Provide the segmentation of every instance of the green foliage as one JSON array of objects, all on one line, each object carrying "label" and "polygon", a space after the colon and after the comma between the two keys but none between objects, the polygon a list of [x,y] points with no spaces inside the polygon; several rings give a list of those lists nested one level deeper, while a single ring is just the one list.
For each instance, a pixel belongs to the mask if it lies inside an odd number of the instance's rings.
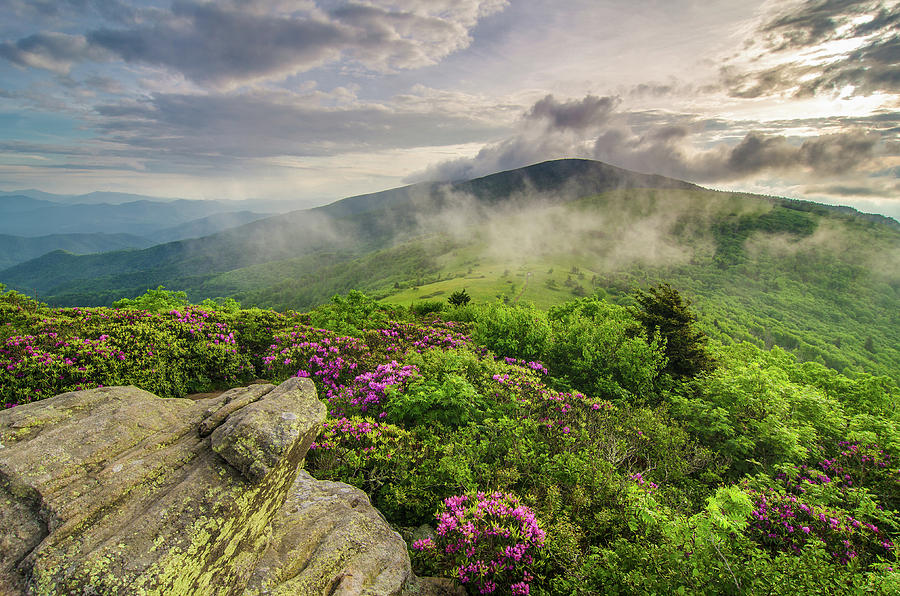
[{"label": "green foliage", "polygon": [[206,298],[200,304],[200,306],[206,309],[235,314],[241,310],[241,304],[233,298],[229,298],[218,297],[214,299]]},{"label": "green foliage", "polygon": [[634,316],[644,327],[649,337],[659,336],[664,342],[667,363],[662,372],[670,374],[679,379],[693,377],[714,368],[714,362],[706,347],[706,335],[696,326],[696,317],[689,309],[689,305],[676,290],[667,284],[661,284],[650,288],[647,292],[640,291],[636,293],[635,298],[638,306],[632,312]]},{"label": "green foliage", "polygon": [[362,292],[356,290],[352,290],[344,296],[338,295],[333,296],[330,303],[310,312],[310,324],[315,327],[319,327],[347,335],[359,337],[363,335],[366,329],[376,328],[387,323],[389,312],[387,308]]},{"label": "green foliage", "polygon": [[483,378],[497,367],[491,362],[483,361],[470,350],[440,350],[434,349],[421,354],[413,354],[406,362],[417,367],[422,375],[407,386],[403,393],[394,393],[386,405],[387,420],[406,426],[419,424],[430,425],[438,424],[455,429],[468,424],[480,422],[486,417],[495,415],[497,404],[492,403],[481,394],[473,383],[484,384]]},{"label": "green foliage", "polygon": [[[721,368],[692,382],[686,394],[671,396],[673,413],[706,445],[716,445],[720,452],[733,460],[736,472],[747,472],[760,465],[767,467],[778,462],[800,462],[821,454],[821,446],[824,442],[837,439],[847,424],[847,417],[840,403],[812,386],[792,382],[783,370],[759,361],[747,360],[727,368]],[[727,354],[730,348],[721,348]]]},{"label": "green foliage", "polygon": [[475,326],[473,332],[474,341],[486,347],[496,354],[500,355],[528,360],[539,360],[545,352],[551,331],[546,313],[530,306],[510,306],[494,302],[475,311]]},{"label": "green foliage", "polygon": [[423,300],[410,305],[409,309],[414,314],[421,317],[426,315],[443,312],[445,305],[442,301],[425,301]]},{"label": "green foliage", "polygon": [[652,388],[653,382],[667,363],[660,338],[649,338],[640,324],[627,309],[595,298],[584,298],[549,309],[548,318],[552,326],[552,340],[547,348],[545,359],[553,375],[564,379],[574,387],[591,394],[608,398],[623,398],[627,396],[645,396]]},{"label": "green foliage", "polygon": [[163,312],[186,307],[189,303],[186,292],[182,291],[178,291],[166,290],[164,286],[160,285],[155,289],[149,289],[142,295],[132,299],[124,298],[113,303],[113,308],[141,310],[152,312]]},{"label": "green foliage", "polygon": [[[130,383],[166,396],[182,396],[188,391],[240,385],[261,374],[275,381],[297,374],[311,376],[331,413],[306,458],[306,467],[318,478],[348,482],[363,489],[392,525],[405,533],[430,521],[446,498],[463,494],[513,493],[539,519],[546,538],[530,569],[530,594],[820,594],[897,593],[900,526],[900,416],[896,408],[900,391],[892,378],[851,371],[844,374],[817,362],[802,362],[786,349],[710,341],[707,348],[717,367],[672,383],[665,374],[671,337],[697,338],[685,304],[662,287],[646,307],[630,308],[595,298],[584,298],[543,311],[532,307],[467,304],[414,320],[405,309],[392,312],[361,292],[352,292],[309,314],[240,308],[232,303],[168,308],[179,295],[160,288],[142,299],[166,307],[155,313],[131,308],[55,309],[0,287],[0,398],[12,406],[80,387]],[[441,562],[412,557],[418,574],[438,573]],[[512,589],[525,575],[502,580]]]},{"label": "green foliage", "polygon": [[465,288],[462,289],[455,292],[448,297],[449,304],[456,307],[463,306],[467,305],[471,300],[471,298],[467,293]]}]

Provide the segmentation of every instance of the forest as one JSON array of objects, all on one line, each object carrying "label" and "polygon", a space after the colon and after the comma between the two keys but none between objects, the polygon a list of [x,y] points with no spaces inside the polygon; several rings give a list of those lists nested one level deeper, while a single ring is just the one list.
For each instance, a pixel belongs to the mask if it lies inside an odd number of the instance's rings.
[{"label": "forest", "polygon": [[105,307],[52,308],[20,293],[0,290],[0,398],[8,408],[64,392],[97,386],[131,384],[171,399],[262,379],[277,382],[292,376],[311,377],[330,412],[305,464],[316,478],[344,481],[361,488],[408,543],[416,574],[455,577],[473,594],[821,594],[897,593],[900,522],[900,420],[896,409],[900,388],[892,376],[836,368],[721,332],[711,337],[695,313],[704,307],[675,286],[660,282],[615,297],[587,295],[546,307],[471,299],[465,290],[408,307],[388,304],[354,290],[306,313],[242,307],[233,298],[190,303],[185,293],[159,288]]}]

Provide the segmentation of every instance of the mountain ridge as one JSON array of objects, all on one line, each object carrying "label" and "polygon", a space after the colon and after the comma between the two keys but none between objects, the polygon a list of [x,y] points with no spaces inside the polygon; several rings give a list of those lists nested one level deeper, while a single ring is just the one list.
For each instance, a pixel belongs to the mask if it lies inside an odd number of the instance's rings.
[{"label": "mountain ridge", "polygon": [[293,211],[253,222],[201,238],[161,244],[143,250],[78,257],[55,252],[0,272],[0,279],[11,286],[37,289],[43,294],[55,292],[53,288],[75,280],[109,276],[111,271],[126,276],[142,270],[157,271],[147,282],[151,286],[171,275],[194,275],[222,271],[292,256],[299,250],[311,252],[326,250],[352,251],[381,248],[392,239],[400,240],[420,223],[418,219],[450,207],[454,196],[465,195],[489,208],[502,201],[524,204],[543,200],[560,201],[620,187],[651,187],[697,189],[697,185],[677,180],[633,172],[598,162],[572,159],[548,161],[467,181],[451,183],[422,183],[343,199],[321,207]]}]

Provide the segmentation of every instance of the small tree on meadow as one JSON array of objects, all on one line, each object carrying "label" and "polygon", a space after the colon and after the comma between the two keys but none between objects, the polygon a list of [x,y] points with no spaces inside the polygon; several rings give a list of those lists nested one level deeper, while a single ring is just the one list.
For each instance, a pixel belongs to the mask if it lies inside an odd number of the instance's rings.
[{"label": "small tree on meadow", "polygon": [[455,306],[465,306],[471,301],[471,297],[467,293],[465,289],[463,289],[455,292],[449,296],[448,301],[450,305]]}]

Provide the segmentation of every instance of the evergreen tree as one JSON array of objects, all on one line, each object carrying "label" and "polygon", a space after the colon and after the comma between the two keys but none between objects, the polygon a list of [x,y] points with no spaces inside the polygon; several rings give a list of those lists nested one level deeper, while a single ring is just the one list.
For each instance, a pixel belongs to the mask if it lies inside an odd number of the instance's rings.
[{"label": "evergreen tree", "polygon": [[633,315],[644,327],[649,335],[663,338],[666,342],[665,352],[668,362],[662,372],[668,373],[677,378],[693,377],[700,373],[712,370],[716,364],[706,348],[707,337],[696,325],[696,316],[689,310],[690,302],[682,298],[678,291],[667,284],[661,284],[650,288],[645,292],[639,290],[635,295],[638,306],[633,309]]},{"label": "evergreen tree", "polygon": [[467,293],[465,289],[463,289],[455,292],[450,295],[448,299],[449,304],[453,306],[464,306],[470,302],[471,298]]}]

